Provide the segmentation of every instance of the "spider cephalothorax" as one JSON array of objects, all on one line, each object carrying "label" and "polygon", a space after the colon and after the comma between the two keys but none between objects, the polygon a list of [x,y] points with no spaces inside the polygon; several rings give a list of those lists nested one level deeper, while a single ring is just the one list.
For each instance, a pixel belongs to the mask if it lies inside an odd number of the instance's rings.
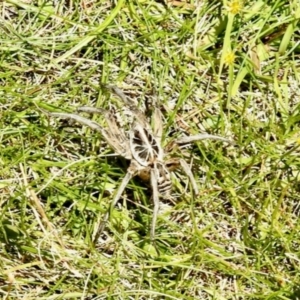
[{"label": "spider cephalothorax", "polygon": [[[169,197],[172,189],[171,172],[180,166],[190,179],[195,194],[198,194],[198,188],[192,172],[184,159],[178,158],[167,159],[166,154],[176,146],[193,142],[205,139],[210,139],[219,140],[225,142],[230,142],[230,140],[218,136],[206,134],[200,134],[192,136],[187,136],[174,140],[163,148],[161,139],[163,131],[162,113],[159,108],[155,106],[152,114],[153,122],[153,127],[151,127],[150,122],[143,112],[139,109],[133,100],[128,98],[120,89],[114,86],[108,86],[106,87],[118,96],[132,116],[132,122],[127,122],[127,126],[121,126],[117,118],[116,110],[112,108],[108,110],[90,107],[80,107],[76,111],[94,114],[100,114],[104,116],[108,128],[104,128],[94,121],[88,119],[77,114],[63,113],[54,113],[46,112],[48,115],[61,118],[72,119],[99,132],[114,151],[119,155],[130,161],[127,172],[115,194],[112,200],[111,207],[114,207],[121,196],[126,186],[132,177],[138,176],[142,179],[150,182],[152,189],[152,193],[154,206],[150,237],[154,241],[156,220],[159,208],[159,196]],[[94,241],[96,241],[104,229],[109,216],[110,208],[105,215],[95,236]]]}]

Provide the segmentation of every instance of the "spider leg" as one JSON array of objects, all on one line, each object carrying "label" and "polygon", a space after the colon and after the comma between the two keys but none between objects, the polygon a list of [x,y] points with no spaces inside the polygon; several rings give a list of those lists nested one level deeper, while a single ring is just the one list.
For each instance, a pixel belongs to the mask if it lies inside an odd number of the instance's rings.
[{"label": "spider leg", "polygon": [[153,126],[153,132],[155,137],[159,144],[161,144],[161,141],[163,133],[163,117],[161,111],[156,107],[155,106],[152,118]]},{"label": "spider leg", "polygon": [[112,210],[115,206],[117,202],[120,198],[123,192],[131,178],[135,175],[130,169],[130,167],[129,167],[127,172],[120,185],[115,195],[114,196],[109,208],[104,217],[93,239],[93,243],[96,243],[99,237],[102,233],[106,225]]},{"label": "spider leg", "polygon": [[153,241],[154,241],[155,237],[155,230],[158,212],[160,203],[159,202],[158,186],[157,179],[157,174],[156,169],[151,169],[151,183],[153,194],[153,204],[154,202],[153,214],[150,232],[150,240]]},{"label": "spider leg", "polygon": [[[120,134],[118,135],[119,131],[117,132],[112,130],[108,131],[101,126],[97,122],[88,119],[79,115],[71,113],[59,113],[45,112],[47,115],[60,118],[73,120],[83,125],[85,125],[94,130],[99,132],[110,146],[117,154],[122,156],[127,159],[131,159],[130,149],[128,143],[124,137],[124,136]],[[100,113],[100,109],[89,107],[84,107],[86,108],[80,111],[89,112],[95,112]],[[105,113],[107,111],[103,110],[101,113]]]},{"label": "spider leg", "polygon": [[84,106],[77,109],[80,112],[84,112],[92,114],[99,114],[103,115],[105,119],[108,126],[109,130],[107,131],[110,136],[110,140],[114,145],[113,149],[120,155],[126,158],[127,159],[131,159],[132,157],[129,142],[128,140],[125,132],[121,125],[118,122],[116,118],[115,111],[110,111],[100,108],[96,108],[87,106]]},{"label": "spider leg", "polygon": [[193,174],[189,166],[184,159],[180,159],[179,161],[182,168],[187,175],[192,185],[194,192],[195,195],[198,195],[199,193],[199,191]]},{"label": "spider leg", "polygon": [[105,87],[110,91],[112,92],[120,98],[123,102],[125,104],[131,108],[131,107],[135,107],[137,110],[137,103],[131,99],[126,96],[121,89],[114,85],[106,85]]},{"label": "spider leg", "polygon": [[220,136],[212,135],[208,134],[204,133],[206,134],[199,134],[190,136],[182,137],[176,140],[175,143],[180,144],[187,144],[193,142],[194,142],[206,139],[218,140],[229,143],[233,143],[234,142],[230,140]]},{"label": "spider leg", "polygon": [[83,125],[90,127],[90,128],[99,132],[106,138],[107,134],[105,129],[102,128],[99,124],[94,121],[88,119],[84,117],[80,116],[76,114],[70,113],[60,113],[46,112],[47,115],[64,119],[70,119],[75,121]]},{"label": "spider leg", "polygon": [[78,107],[77,110],[79,112],[83,112],[91,114],[102,114],[106,112],[106,110],[99,108],[92,107],[88,106],[81,106],[83,107]]},{"label": "spider leg", "polygon": [[116,86],[112,85],[106,85],[105,87],[119,97],[124,104],[129,108],[131,112],[134,116],[137,121],[144,127],[149,129],[150,128],[151,128],[150,124],[149,124],[147,119],[143,112],[138,108],[137,103],[137,102],[126,96],[121,89]]}]

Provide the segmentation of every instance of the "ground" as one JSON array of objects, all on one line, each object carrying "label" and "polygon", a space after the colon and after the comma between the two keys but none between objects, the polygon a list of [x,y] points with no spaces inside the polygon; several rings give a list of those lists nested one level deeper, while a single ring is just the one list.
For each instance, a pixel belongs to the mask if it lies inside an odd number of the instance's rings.
[{"label": "ground", "polygon": [[[0,98],[0,296],[6,299],[300,299],[299,245],[300,235],[300,161],[299,157],[300,63],[299,29],[300,9],[299,1],[174,1],[54,1],[8,0],[0,2],[0,55],[1,59]],[[191,167],[201,194],[194,196],[188,178],[179,170],[173,173],[173,201],[162,199],[156,230],[156,246],[149,241],[149,230],[152,216],[151,189],[148,184],[137,179],[130,182],[97,243],[92,244],[92,237],[125,173],[128,162],[116,156],[99,134],[82,125],[46,116],[44,110],[55,112],[72,112],[82,105],[109,108],[117,99],[102,87],[107,84],[117,85],[143,109],[156,101],[164,114],[164,139],[168,141],[175,137],[206,132],[234,140],[232,145],[211,140],[201,141],[187,148],[184,157]],[[105,126],[101,116],[93,116],[94,120]]]}]

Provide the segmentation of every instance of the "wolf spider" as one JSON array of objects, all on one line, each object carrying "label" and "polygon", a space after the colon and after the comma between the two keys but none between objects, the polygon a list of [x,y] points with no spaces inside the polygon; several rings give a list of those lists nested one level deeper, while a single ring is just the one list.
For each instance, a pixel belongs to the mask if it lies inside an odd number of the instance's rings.
[{"label": "wolf spider", "polygon": [[108,127],[106,130],[96,122],[74,113],[63,113],[45,112],[47,115],[65,119],[70,119],[99,132],[116,154],[130,161],[126,174],[113,197],[110,207],[106,213],[97,231],[93,240],[95,243],[103,231],[109,218],[110,210],[116,205],[128,183],[134,176],[138,176],[145,181],[150,181],[154,206],[153,211],[153,215],[150,232],[150,239],[154,242],[156,222],[159,209],[159,196],[170,197],[172,186],[170,173],[174,170],[181,166],[181,167],[187,175],[191,183],[195,196],[199,193],[195,179],[189,166],[183,158],[173,158],[167,159],[166,156],[175,147],[197,141],[207,139],[218,140],[224,142],[231,143],[231,141],[223,137],[207,134],[200,134],[178,138],[167,145],[163,148],[162,143],[163,125],[162,118],[162,114],[159,108],[155,104],[152,116],[153,120],[153,126],[151,127],[150,122],[143,112],[139,109],[134,101],[126,96],[120,89],[115,86],[105,86],[111,91],[119,97],[133,118],[133,121],[129,123],[127,128],[121,125],[117,118],[115,109],[105,110],[100,108],[88,107],[79,107],[76,111],[92,114],[103,114]]}]

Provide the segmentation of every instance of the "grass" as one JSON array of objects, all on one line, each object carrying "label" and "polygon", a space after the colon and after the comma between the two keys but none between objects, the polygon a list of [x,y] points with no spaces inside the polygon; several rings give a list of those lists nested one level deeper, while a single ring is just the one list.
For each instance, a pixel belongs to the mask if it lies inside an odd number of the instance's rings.
[{"label": "grass", "polygon": [[[0,51],[1,80],[0,91],[0,210],[0,294],[2,299],[300,299],[299,244],[300,236],[299,155],[300,63],[299,28],[300,8],[298,0],[284,1],[224,1],[158,2],[150,1],[22,1],[9,0],[1,2]],[[39,108],[60,111],[72,111],[79,105],[107,106],[116,99],[101,88],[104,83],[117,85],[142,105],[157,98],[164,107],[165,124],[164,133],[167,140],[175,135],[205,132],[233,138],[236,143],[233,147],[214,141],[200,142],[187,150],[200,191],[199,197],[193,198],[186,176],[178,171],[174,177],[174,204],[164,200],[156,229],[158,254],[149,242],[149,229],[152,213],[149,187],[138,180],[131,181],[97,245],[92,245],[91,238],[126,170],[126,162],[113,156],[102,137],[82,126],[46,117]]]}]

